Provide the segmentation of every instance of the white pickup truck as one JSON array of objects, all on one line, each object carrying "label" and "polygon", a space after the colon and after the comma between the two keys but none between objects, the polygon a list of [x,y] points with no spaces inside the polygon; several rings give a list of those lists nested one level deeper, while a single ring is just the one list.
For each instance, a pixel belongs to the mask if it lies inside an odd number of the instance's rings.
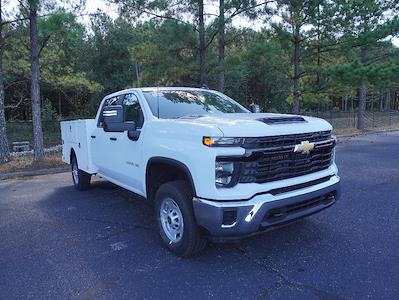
[{"label": "white pickup truck", "polygon": [[95,174],[117,185],[140,195],[154,203],[156,218],[161,238],[167,248],[179,256],[187,256],[198,252],[204,248],[207,239],[218,240],[236,239],[255,234],[317,212],[332,205],[340,196],[338,171],[335,162],[335,138],[330,124],[322,119],[293,115],[253,113],[222,93],[206,89],[177,88],[141,88],[124,90],[106,96],[102,101],[95,119],[68,121],[61,122],[63,150],[63,161],[71,165],[74,186],[80,191],[89,188],[91,175]]}]

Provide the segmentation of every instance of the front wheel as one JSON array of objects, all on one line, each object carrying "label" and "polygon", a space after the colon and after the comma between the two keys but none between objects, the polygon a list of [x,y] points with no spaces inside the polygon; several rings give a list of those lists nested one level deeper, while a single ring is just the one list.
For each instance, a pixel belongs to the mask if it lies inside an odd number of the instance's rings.
[{"label": "front wheel", "polygon": [[71,163],[71,170],[74,186],[77,190],[82,191],[86,190],[89,188],[91,179],[91,174],[89,174],[79,169],[78,164],[76,157],[77,156],[73,156]]},{"label": "front wheel", "polygon": [[192,255],[201,251],[206,246],[206,241],[201,235],[194,216],[192,204],[192,192],[187,182],[180,180],[163,184],[158,190],[155,197],[155,213],[161,238],[164,244],[169,250],[178,255],[183,257]]}]

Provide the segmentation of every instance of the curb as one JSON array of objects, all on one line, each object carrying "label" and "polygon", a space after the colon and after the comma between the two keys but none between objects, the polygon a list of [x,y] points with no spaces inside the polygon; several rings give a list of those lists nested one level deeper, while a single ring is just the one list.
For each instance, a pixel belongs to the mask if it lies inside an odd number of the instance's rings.
[{"label": "curb", "polygon": [[26,177],[41,175],[55,174],[60,173],[69,172],[71,168],[67,167],[60,167],[58,168],[41,169],[35,170],[25,171],[11,172],[13,173],[0,174],[0,180],[15,179],[15,178]]}]

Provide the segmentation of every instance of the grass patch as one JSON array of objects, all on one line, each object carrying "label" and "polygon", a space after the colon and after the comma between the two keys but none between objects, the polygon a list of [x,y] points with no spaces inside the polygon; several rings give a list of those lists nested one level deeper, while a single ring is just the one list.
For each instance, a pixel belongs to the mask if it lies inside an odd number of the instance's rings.
[{"label": "grass patch", "polygon": [[[33,144],[33,135],[32,122],[28,121],[16,121],[12,122],[7,122],[7,134],[9,142],[10,148],[13,142],[29,141],[32,148]],[[54,121],[50,122],[42,122],[43,138],[44,147],[48,147],[61,144],[61,140],[60,125],[59,121]]]},{"label": "grass patch", "polygon": [[6,163],[0,165],[0,173],[9,173],[13,172],[34,170],[41,169],[52,168],[65,167],[68,165],[63,162],[61,158],[62,154],[59,152],[55,153],[49,153],[45,154],[45,158],[44,161],[38,162],[33,162],[33,155],[27,155],[16,157],[12,156],[10,161]]},{"label": "grass patch", "polygon": [[344,129],[335,129],[333,130],[333,134],[337,136],[344,135],[359,134],[363,132],[359,130],[354,128],[346,128]]}]

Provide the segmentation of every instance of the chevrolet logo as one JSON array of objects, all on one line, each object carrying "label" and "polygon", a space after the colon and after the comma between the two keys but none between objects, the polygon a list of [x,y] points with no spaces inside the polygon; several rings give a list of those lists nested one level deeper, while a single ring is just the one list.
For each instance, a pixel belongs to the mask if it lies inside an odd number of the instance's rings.
[{"label": "chevrolet logo", "polygon": [[315,144],[313,143],[309,143],[309,141],[302,141],[301,144],[295,145],[294,151],[295,153],[299,152],[303,154],[309,154],[310,151],[314,149]]}]

